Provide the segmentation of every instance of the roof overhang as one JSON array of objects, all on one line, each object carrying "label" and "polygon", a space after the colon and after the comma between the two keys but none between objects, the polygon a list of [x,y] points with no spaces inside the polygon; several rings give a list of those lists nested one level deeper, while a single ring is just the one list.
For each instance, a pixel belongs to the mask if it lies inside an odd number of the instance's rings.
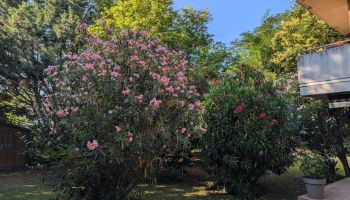
[{"label": "roof overhang", "polygon": [[350,34],[350,0],[296,0],[296,2],[324,21],[332,27],[339,31],[341,33],[345,35],[346,35]]}]

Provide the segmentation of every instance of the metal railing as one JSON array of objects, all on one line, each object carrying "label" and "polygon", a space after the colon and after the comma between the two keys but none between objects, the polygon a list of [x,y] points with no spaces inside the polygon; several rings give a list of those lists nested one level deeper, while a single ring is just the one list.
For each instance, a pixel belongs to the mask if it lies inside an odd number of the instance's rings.
[{"label": "metal railing", "polygon": [[328,49],[329,49],[345,45],[346,44],[350,43],[350,38],[342,41],[341,41],[333,43],[320,46],[319,46],[312,48],[306,50],[301,52],[303,54],[312,52],[322,49],[324,51]]}]

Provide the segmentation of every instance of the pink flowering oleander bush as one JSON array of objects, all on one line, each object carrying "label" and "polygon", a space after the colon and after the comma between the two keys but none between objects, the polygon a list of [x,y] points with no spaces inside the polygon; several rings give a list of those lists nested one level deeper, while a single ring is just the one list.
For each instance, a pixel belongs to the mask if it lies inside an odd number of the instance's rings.
[{"label": "pink flowering oleander bush", "polygon": [[293,115],[294,105],[284,97],[279,86],[274,86],[272,82],[265,78],[263,74],[257,70],[243,65],[242,68],[229,75],[224,75],[220,81],[210,89],[209,93],[204,96],[204,101],[205,111],[203,115],[208,131],[203,134],[204,151],[213,164],[216,168],[215,172],[228,193],[234,194],[246,199],[254,199],[256,192],[255,187],[259,178],[270,173],[280,174],[286,171],[294,162],[294,153],[299,144],[299,140],[297,136],[297,125],[294,123],[295,115]]},{"label": "pink flowering oleander bush", "polygon": [[170,51],[163,47],[159,40],[154,39],[146,32],[126,31],[111,40],[103,40],[93,37],[89,37],[86,49],[79,54],[68,54],[64,67],[50,66],[45,70],[47,77],[47,81],[55,92],[47,97],[47,105],[52,111],[48,118],[50,131],[46,139],[47,143],[42,148],[50,151],[62,152],[64,159],[60,163],[64,168],[59,190],[67,195],[67,199],[125,199],[131,191],[143,177],[147,176],[152,168],[161,163],[162,157],[173,152],[182,152],[189,148],[190,141],[196,131],[201,108],[198,91],[195,86],[190,84],[186,75],[190,69],[187,62],[181,53]]}]

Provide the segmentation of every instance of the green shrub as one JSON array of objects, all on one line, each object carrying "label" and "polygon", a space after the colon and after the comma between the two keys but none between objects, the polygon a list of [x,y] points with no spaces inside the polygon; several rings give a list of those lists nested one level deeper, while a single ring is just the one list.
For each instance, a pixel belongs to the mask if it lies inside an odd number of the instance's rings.
[{"label": "green shrub", "polygon": [[190,84],[186,74],[190,69],[183,55],[177,52],[169,51],[161,45],[160,41],[154,39],[146,32],[125,31],[112,40],[103,40],[92,37],[88,37],[88,44],[85,50],[79,54],[68,54],[68,59],[64,66],[49,66],[46,71],[47,81],[55,91],[52,96],[47,96],[46,106],[51,110],[47,117],[48,130],[37,135],[34,142],[39,153],[48,160],[57,162],[50,163],[55,167],[63,167],[61,175],[61,183],[57,189],[66,195],[65,199],[126,199],[131,191],[143,178],[148,176],[155,165],[163,163],[165,157],[187,151],[196,128],[200,108],[199,95],[196,87]]},{"label": "green shrub", "polygon": [[280,91],[276,89],[271,82],[264,78],[262,73],[252,68],[246,67],[236,71],[231,75],[227,75],[223,76],[219,83],[211,88],[209,92],[204,98],[205,113],[203,117],[207,125],[207,132],[203,137],[203,141],[205,145],[205,152],[209,159],[218,167],[216,171],[221,181],[229,193],[251,198],[254,196],[256,184],[260,177],[269,173],[282,174],[290,166],[294,163],[294,153],[299,143],[299,139],[296,136],[296,125],[293,120],[293,116],[290,110],[294,109],[293,105],[286,100]]},{"label": "green shrub", "polygon": [[300,169],[304,176],[304,177],[314,179],[321,179],[326,178],[326,174],[328,170],[329,166],[327,164],[327,160],[325,157],[325,156],[318,154],[310,154],[305,156],[304,156],[301,161]]}]

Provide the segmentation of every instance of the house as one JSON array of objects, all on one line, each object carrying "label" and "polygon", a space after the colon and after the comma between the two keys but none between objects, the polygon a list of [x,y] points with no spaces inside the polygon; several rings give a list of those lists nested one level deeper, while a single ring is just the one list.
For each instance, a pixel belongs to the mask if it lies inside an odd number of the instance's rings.
[{"label": "house", "polygon": [[[300,92],[302,96],[308,96],[328,100],[330,108],[350,107],[350,54],[350,39],[338,42],[332,44],[328,44],[308,50],[298,58]],[[295,1],[314,14],[344,35],[350,35],[350,0],[297,0]]]},{"label": "house", "polygon": [[28,159],[27,158],[24,153],[24,144],[21,140],[20,137],[24,134],[28,133],[30,131],[24,128],[4,122],[0,122],[0,169],[16,169],[25,168]]},{"label": "house", "polygon": [[[298,78],[301,96],[305,96],[327,100],[330,108],[350,107],[350,39],[338,42],[331,44],[326,44],[320,47],[316,47],[305,52],[298,59]],[[296,2],[327,23],[327,24],[336,29],[345,36],[349,36],[350,32],[350,0],[296,0]],[[350,177],[326,186],[324,196],[324,200],[346,200],[350,199]],[[298,200],[311,200],[306,194],[298,197]]]}]

